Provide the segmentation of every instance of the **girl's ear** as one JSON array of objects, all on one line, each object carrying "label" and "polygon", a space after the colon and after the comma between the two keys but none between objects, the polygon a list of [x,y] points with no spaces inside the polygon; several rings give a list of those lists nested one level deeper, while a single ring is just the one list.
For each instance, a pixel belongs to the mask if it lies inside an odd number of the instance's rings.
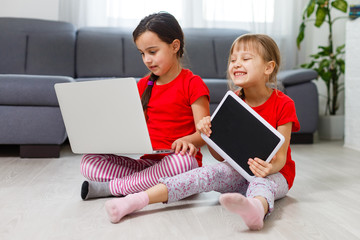
[{"label": "girl's ear", "polygon": [[175,39],[172,43],[172,48],[175,54],[176,53],[179,51],[180,47],[180,40],[179,39]]},{"label": "girl's ear", "polygon": [[274,72],[275,65],[276,65],[274,61],[270,61],[266,64],[265,73],[265,74],[269,75],[272,74],[273,70]]}]

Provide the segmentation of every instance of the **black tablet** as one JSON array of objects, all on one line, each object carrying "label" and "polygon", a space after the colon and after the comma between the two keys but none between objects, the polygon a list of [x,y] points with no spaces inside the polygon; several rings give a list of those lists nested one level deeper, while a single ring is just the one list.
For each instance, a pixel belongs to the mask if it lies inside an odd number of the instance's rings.
[{"label": "black tablet", "polygon": [[250,182],[254,176],[249,168],[248,159],[257,157],[269,162],[274,156],[284,142],[284,137],[273,127],[232,91],[228,91],[214,112],[211,117],[212,133],[210,138],[203,134],[202,137],[208,145],[212,148],[243,176]]}]

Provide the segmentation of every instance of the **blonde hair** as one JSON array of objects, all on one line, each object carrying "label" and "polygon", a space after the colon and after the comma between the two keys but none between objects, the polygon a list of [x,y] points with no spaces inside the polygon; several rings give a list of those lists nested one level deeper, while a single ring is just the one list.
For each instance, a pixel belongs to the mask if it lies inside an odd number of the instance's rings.
[{"label": "blonde hair", "polygon": [[[272,38],[267,35],[263,34],[245,34],[238,37],[233,43],[230,50],[228,61],[228,68],[230,63],[233,52],[236,46],[242,46],[245,50],[249,50],[257,52],[263,59],[265,63],[266,62],[274,61],[275,65],[273,72],[270,74],[269,78],[268,87],[277,89],[277,79],[276,77],[279,70],[281,60],[280,53],[279,49],[276,43]],[[235,91],[240,89],[231,81],[230,76],[228,71],[227,75],[230,90]],[[243,94],[243,90],[240,90],[240,96],[244,95]]]}]

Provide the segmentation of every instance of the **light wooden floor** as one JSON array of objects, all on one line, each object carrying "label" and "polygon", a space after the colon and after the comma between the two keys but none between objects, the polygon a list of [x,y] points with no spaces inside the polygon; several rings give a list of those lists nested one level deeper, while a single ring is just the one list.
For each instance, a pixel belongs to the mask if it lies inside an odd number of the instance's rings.
[{"label": "light wooden floor", "polygon": [[[360,196],[360,152],[344,148],[341,142],[318,142],[312,145],[292,145],[293,155],[297,165],[297,175],[294,186],[286,197],[276,202],[274,213],[266,220],[264,229],[258,232],[249,232],[240,217],[230,213],[218,204],[219,194],[214,192],[199,194],[171,205],[154,204],[137,213],[124,218],[119,224],[112,224],[108,221],[104,208],[105,199],[82,201],[80,197],[80,188],[83,178],[79,172],[80,156],[72,154],[68,145],[63,146],[60,159],[20,159],[11,152],[1,149],[0,156],[0,240],[17,239],[137,239],[241,239],[292,239],[360,239],[360,208],[358,204]],[[206,153],[205,164],[215,162]]]}]

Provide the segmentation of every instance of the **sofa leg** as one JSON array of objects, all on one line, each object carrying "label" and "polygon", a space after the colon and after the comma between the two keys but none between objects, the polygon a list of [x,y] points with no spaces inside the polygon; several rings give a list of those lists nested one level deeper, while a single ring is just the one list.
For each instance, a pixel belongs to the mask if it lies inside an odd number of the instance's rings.
[{"label": "sofa leg", "polygon": [[23,158],[59,158],[60,154],[61,145],[20,145],[20,157]]},{"label": "sofa leg", "polygon": [[304,133],[300,134],[292,134],[291,137],[290,143],[293,144],[313,144],[314,140],[313,139],[313,134],[309,133]]}]

